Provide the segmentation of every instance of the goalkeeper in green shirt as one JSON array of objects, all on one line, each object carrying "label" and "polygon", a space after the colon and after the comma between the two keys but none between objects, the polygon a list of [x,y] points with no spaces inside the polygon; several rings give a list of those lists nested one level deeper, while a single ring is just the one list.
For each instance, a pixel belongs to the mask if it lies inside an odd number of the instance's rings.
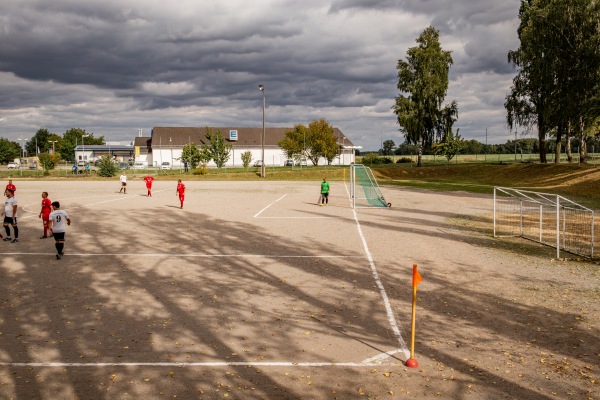
[{"label": "goalkeeper in green shirt", "polygon": [[328,198],[330,186],[329,182],[326,181],[326,178],[323,178],[323,182],[321,184],[321,199],[320,206],[327,205],[328,203]]}]

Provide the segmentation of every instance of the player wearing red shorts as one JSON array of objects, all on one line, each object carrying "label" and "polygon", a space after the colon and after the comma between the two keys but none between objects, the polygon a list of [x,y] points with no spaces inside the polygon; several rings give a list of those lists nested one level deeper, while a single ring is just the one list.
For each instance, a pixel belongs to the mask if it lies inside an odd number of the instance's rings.
[{"label": "player wearing red shorts", "polygon": [[144,180],[146,183],[146,187],[148,192],[147,195],[148,197],[152,197],[151,188],[152,190],[152,184],[154,179],[151,174],[148,174],[144,179]]},{"label": "player wearing red shorts", "polygon": [[181,210],[183,207],[185,195],[185,186],[182,182],[180,178],[178,181],[176,192],[176,195],[179,195],[180,205]]},{"label": "player wearing red shorts", "polygon": [[51,201],[48,198],[48,192],[42,192],[42,196],[41,209],[39,216],[42,220],[43,224],[43,236],[40,237],[40,240],[54,235],[50,228],[50,233],[48,236],[49,224],[49,216],[52,211]]}]

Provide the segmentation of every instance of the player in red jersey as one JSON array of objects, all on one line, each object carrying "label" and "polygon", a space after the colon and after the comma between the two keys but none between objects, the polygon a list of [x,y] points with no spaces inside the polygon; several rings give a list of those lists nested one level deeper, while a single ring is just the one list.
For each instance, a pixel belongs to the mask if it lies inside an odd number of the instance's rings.
[{"label": "player in red jersey", "polygon": [[148,197],[152,197],[151,188],[152,190],[152,184],[154,179],[151,174],[148,174],[144,179],[144,180],[146,183],[146,187],[148,192],[147,195]]},{"label": "player in red jersey", "polygon": [[6,193],[8,190],[12,190],[14,192],[16,191],[16,187],[13,183],[12,180],[9,180],[8,184],[6,186],[4,194],[6,197]]},{"label": "player in red jersey", "polygon": [[43,235],[39,238],[42,239],[53,236],[52,230],[50,228],[50,233],[48,236],[49,224],[49,216],[52,211],[51,201],[48,198],[48,192],[42,192],[41,210],[39,214],[39,218],[41,218],[43,223]]},{"label": "player in red jersey", "polygon": [[183,207],[185,195],[185,186],[182,182],[180,178],[178,181],[176,192],[176,195],[179,196],[180,202],[180,208],[182,209]]}]

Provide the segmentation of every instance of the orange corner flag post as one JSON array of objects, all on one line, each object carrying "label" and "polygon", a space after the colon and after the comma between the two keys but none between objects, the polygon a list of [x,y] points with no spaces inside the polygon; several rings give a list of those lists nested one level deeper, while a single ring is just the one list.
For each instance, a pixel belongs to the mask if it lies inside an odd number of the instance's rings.
[{"label": "orange corner flag post", "polygon": [[413,264],[412,287],[413,287],[412,304],[412,312],[411,335],[411,340],[410,357],[405,364],[407,367],[414,368],[418,367],[418,363],[414,356],[415,329],[416,319],[416,307],[417,293],[418,283],[423,280],[420,274],[419,275],[417,264]]}]

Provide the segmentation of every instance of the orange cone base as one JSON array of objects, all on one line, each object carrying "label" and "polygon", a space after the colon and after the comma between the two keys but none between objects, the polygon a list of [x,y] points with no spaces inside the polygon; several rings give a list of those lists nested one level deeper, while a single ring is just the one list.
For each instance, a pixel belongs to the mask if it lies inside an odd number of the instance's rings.
[{"label": "orange cone base", "polygon": [[406,366],[410,368],[417,368],[418,366],[418,362],[417,360],[413,358],[409,358],[405,363]]}]

